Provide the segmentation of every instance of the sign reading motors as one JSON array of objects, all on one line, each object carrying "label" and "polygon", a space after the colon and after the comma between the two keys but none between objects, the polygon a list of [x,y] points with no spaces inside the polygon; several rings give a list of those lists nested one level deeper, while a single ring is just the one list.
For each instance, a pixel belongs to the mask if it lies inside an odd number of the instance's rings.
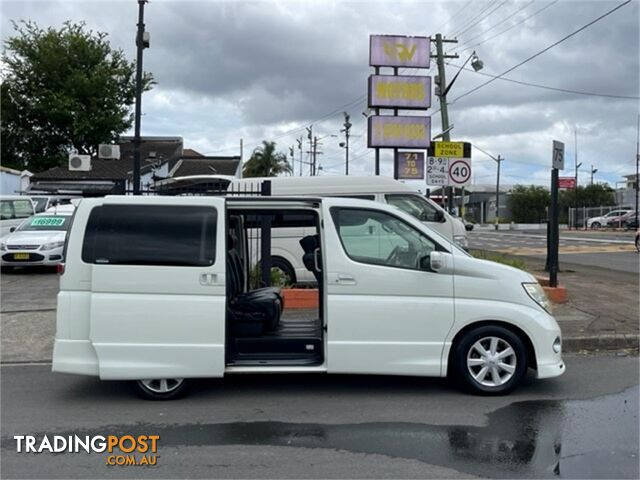
[{"label": "sign reading motors", "polygon": [[429,68],[430,60],[430,37],[424,37],[396,36],[390,35],[370,35],[370,66],[391,67]]},{"label": "sign reading motors", "polygon": [[368,148],[406,148],[425,149],[429,147],[431,136],[431,121],[430,117],[420,116],[370,116],[368,119]]},{"label": "sign reading motors", "polygon": [[388,108],[419,109],[423,110],[428,109],[431,105],[431,77],[425,76],[405,76],[383,75],[371,75],[369,78],[369,95],[368,106],[372,108]]}]

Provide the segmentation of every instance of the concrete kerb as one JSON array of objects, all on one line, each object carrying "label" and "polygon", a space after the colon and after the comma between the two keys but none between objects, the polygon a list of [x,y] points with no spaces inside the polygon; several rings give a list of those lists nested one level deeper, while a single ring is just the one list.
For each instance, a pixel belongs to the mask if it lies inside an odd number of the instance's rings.
[{"label": "concrete kerb", "polygon": [[625,350],[638,350],[640,347],[640,336],[629,334],[604,334],[597,336],[562,337],[563,351],[570,352],[575,352],[586,351],[591,352]]}]

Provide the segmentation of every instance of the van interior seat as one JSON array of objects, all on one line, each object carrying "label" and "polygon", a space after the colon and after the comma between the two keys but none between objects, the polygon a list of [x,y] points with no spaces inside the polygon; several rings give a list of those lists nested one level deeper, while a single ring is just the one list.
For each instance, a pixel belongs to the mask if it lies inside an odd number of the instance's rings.
[{"label": "van interior seat", "polygon": [[275,330],[278,326],[283,307],[282,296],[280,289],[274,288],[267,288],[244,292],[245,276],[240,259],[234,245],[230,243],[231,248],[228,252],[226,261],[227,275],[227,312],[231,331],[234,335],[243,336],[260,335],[266,332]]},{"label": "van interior seat", "polygon": [[[302,238],[299,242],[304,252],[303,261],[305,268],[313,273],[319,286],[320,284],[321,286],[322,278],[321,272],[316,269],[315,255],[315,251],[320,248],[319,234],[313,234]],[[321,259],[319,256],[318,260],[321,264]],[[320,251],[318,255],[322,255]]]}]

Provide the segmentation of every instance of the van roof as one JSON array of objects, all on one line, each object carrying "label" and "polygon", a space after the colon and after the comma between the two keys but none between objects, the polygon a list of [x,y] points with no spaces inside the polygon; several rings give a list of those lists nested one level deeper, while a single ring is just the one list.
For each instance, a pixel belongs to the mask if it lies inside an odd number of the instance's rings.
[{"label": "van roof", "polygon": [[239,179],[233,180],[232,185],[244,185],[254,183],[260,183],[265,180],[270,180],[272,184],[272,195],[290,195],[301,194],[306,195],[329,194],[385,193],[402,192],[417,192],[414,188],[388,177],[378,176],[312,176],[310,177],[262,177]]},{"label": "van roof", "polygon": [[29,196],[15,195],[0,195],[0,200],[25,200],[23,199],[31,200],[31,197]]}]

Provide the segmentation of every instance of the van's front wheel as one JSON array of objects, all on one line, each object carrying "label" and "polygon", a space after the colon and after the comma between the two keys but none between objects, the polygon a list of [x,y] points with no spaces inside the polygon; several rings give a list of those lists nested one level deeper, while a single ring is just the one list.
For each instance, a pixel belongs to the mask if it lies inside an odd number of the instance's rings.
[{"label": "van's front wheel", "polygon": [[179,398],[186,394],[187,388],[187,382],[181,378],[179,379],[149,379],[139,380],[135,382],[136,391],[142,398],[150,400],[171,400]]},{"label": "van's front wheel", "polygon": [[526,349],[522,340],[513,332],[503,327],[497,326],[485,326],[471,330],[464,335],[454,348],[453,365],[456,375],[473,393],[488,395],[502,395],[510,392],[520,384],[526,373],[527,367]]}]

